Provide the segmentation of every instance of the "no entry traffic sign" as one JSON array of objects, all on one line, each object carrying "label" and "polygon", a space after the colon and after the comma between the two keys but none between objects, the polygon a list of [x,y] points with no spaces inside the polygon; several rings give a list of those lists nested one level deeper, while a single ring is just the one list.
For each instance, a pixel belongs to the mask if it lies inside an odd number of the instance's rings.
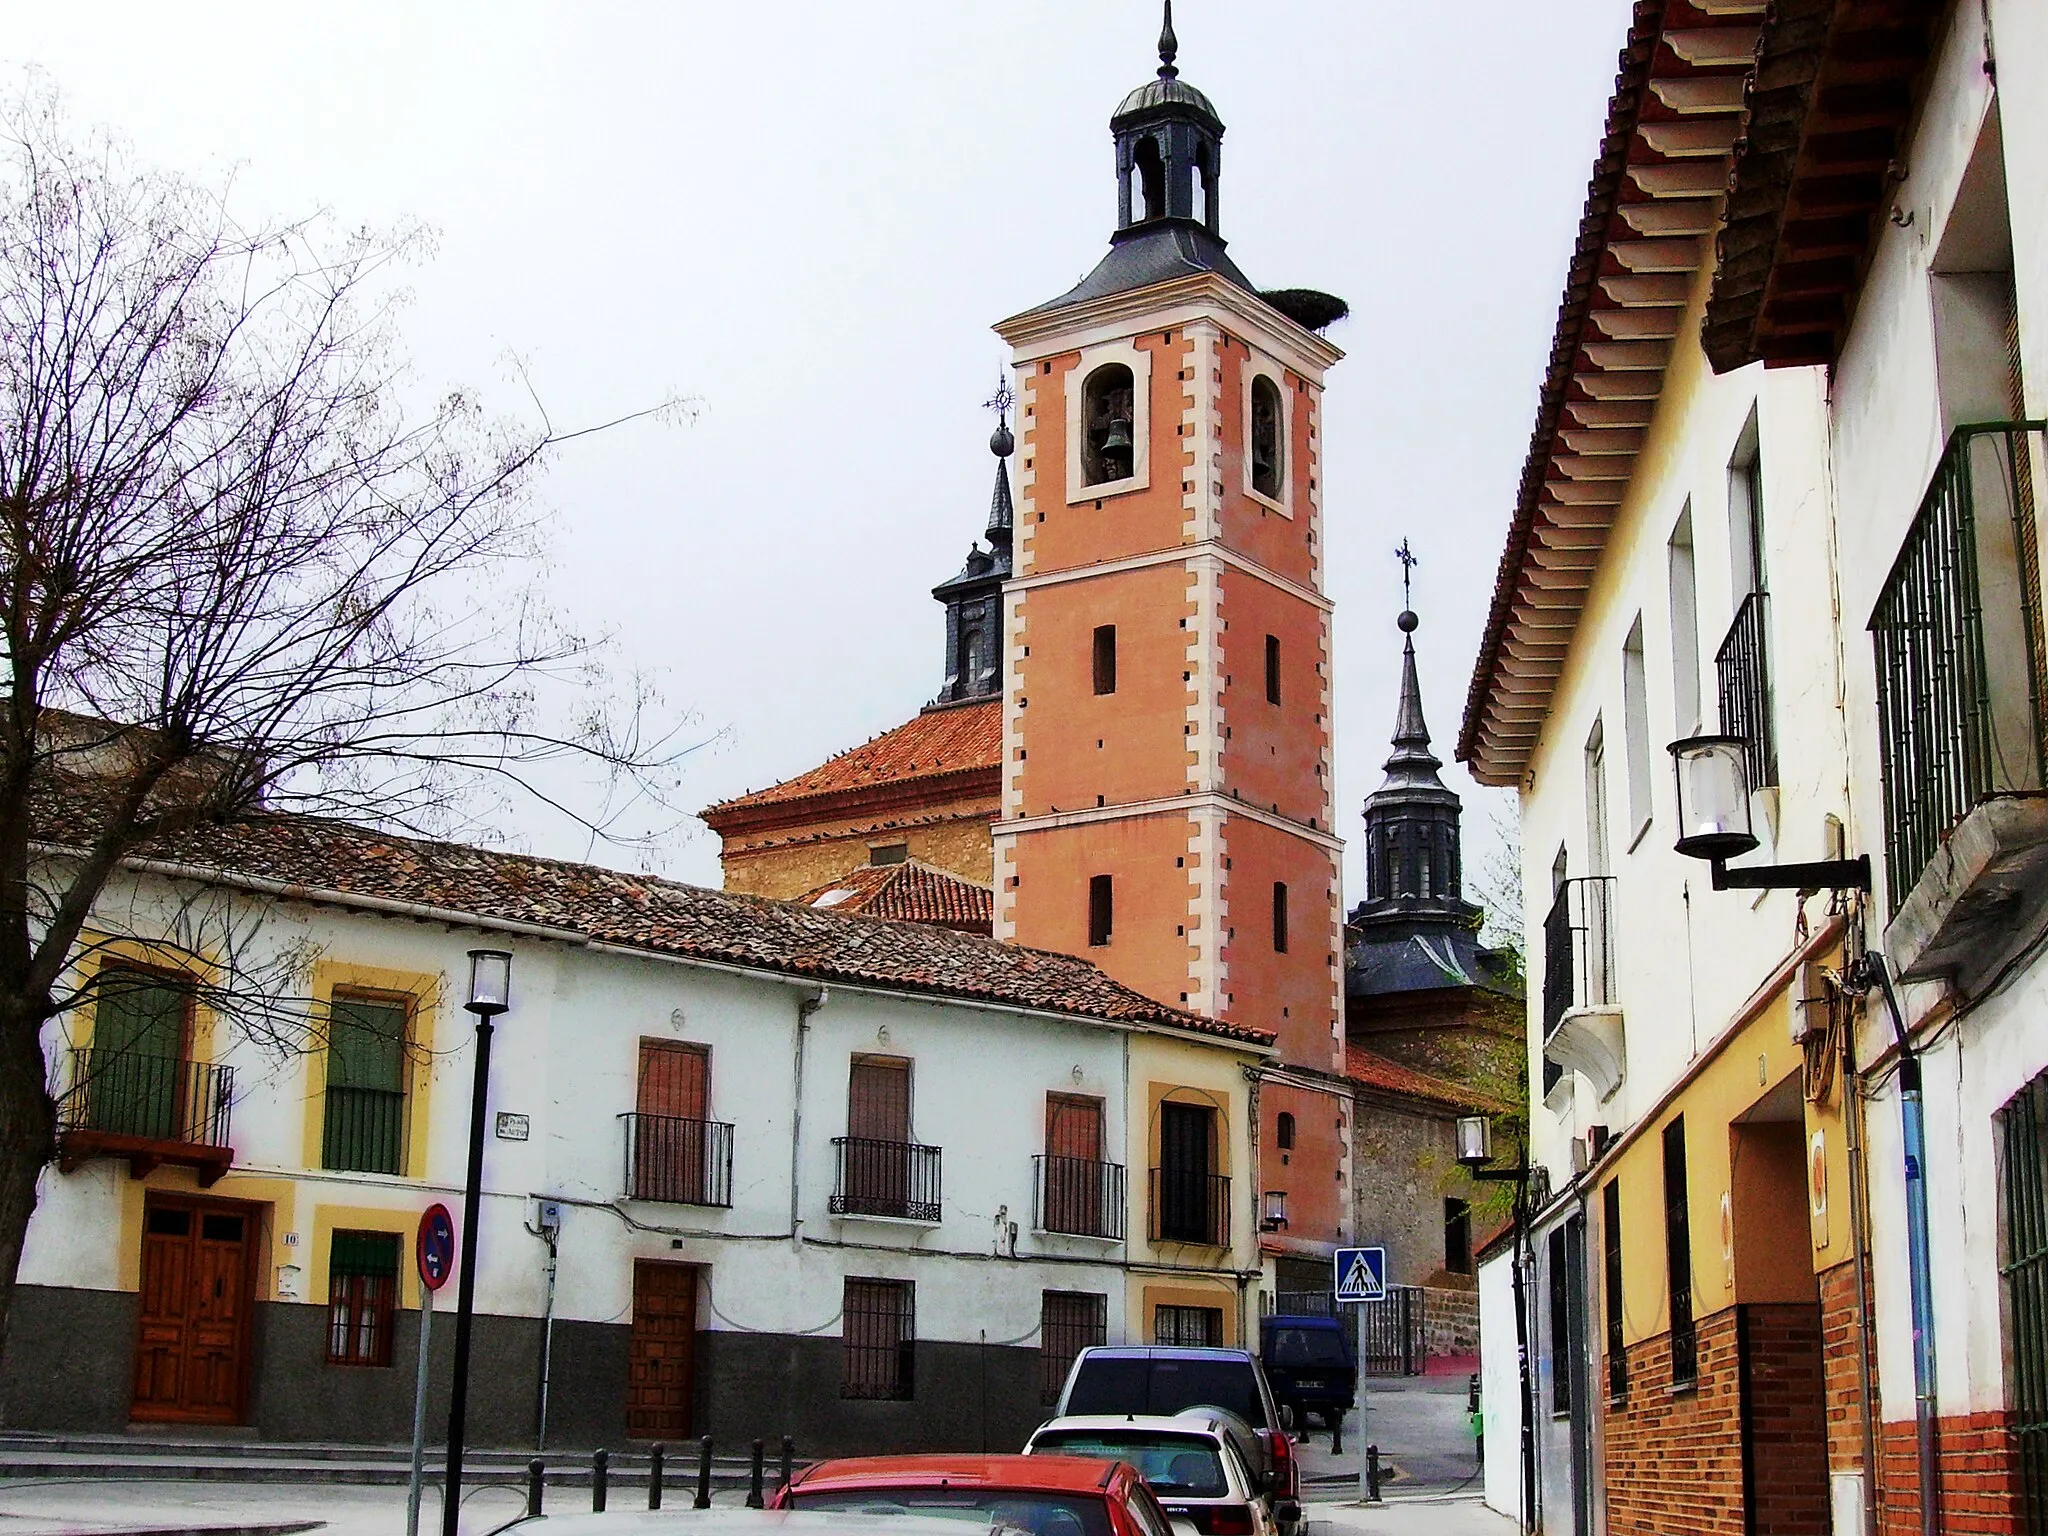
[{"label": "no entry traffic sign", "polygon": [[430,1291],[439,1289],[449,1278],[455,1261],[455,1232],[452,1217],[445,1205],[436,1202],[424,1212],[419,1223],[416,1244],[417,1267],[423,1285]]}]

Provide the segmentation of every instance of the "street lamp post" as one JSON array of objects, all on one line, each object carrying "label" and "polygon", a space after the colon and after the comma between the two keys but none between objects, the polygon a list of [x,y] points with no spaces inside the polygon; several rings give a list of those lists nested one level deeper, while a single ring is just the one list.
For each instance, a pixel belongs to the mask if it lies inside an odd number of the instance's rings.
[{"label": "street lamp post", "polygon": [[456,1536],[459,1512],[475,1282],[484,1135],[487,1110],[489,1062],[494,1018],[508,1010],[511,955],[501,950],[479,949],[470,951],[471,973],[467,1010],[476,1016],[476,1045],[459,1268],[453,1379],[451,1387],[442,1526],[443,1536]]},{"label": "street lamp post", "polygon": [[1522,1530],[1535,1530],[1537,1497],[1533,1391],[1524,1260],[1533,1261],[1533,1248],[1528,1246],[1526,1199],[1529,1177],[1526,1146],[1518,1148],[1514,1166],[1493,1168],[1492,1126],[1486,1115],[1460,1117],[1456,1123],[1456,1160],[1476,1182],[1512,1182],[1514,1243],[1513,1290],[1516,1321],[1520,1401],[1520,1440],[1522,1483]]}]

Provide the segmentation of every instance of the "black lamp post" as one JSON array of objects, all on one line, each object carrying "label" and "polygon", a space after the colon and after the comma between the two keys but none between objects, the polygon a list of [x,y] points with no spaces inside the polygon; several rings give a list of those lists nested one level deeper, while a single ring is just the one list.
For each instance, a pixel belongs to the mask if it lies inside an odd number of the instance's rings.
[{"label": "black lamp post", "polygon": [[494,1018],[508,1010],[511,955],[501,950],[479,949],[468,952],[471,963],[470,989],[466,1009],[477,1016],[475,1058],[459,1268],[453,1379],[451,1388],[442,1527],[443,1536],[456,1536],[459,1511],[473,1312],[485,1119],[487,1114],[489,1061]]},{"label": "black lamp post", "polygon": [[1460,1117],[1456,1123],[1456,1160],[1476,1182],[1512,1182],[1514,1244],[1513,1289],[1516,1319],[1520,1399],[1520,1445],[1522,1468],[1522,1530],[1534,1530],[1536,1521],[1536,1462],[1534,1428],[1534,1404],[1524,1266],[1526,1258],[1533,1262],[1533,1247],[1529,1245],[1526,1200],[1529,1179],[1526,1146],[1518,1148],[1514,1166],[1493,1168],[1492,1127],[1486,1115]]}]

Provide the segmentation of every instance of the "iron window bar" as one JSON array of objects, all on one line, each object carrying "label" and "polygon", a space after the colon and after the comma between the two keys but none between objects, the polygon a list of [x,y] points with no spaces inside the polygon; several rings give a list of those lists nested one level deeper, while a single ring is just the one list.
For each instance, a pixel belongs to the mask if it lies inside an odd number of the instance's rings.
[{"label": "iron window bar", "polygon": [[866,1138],[835,1137],[835,1182],[828,1209],[834,1215],[862,1215],[935,1223],[941,1220],[941,1148],[904,1142]]},{"label": "iron window bar", "polygon": [[1771,698],[1768,656],[1768,595],[1760,590],[1749,593],[1743,600],[1715,657],[1722,731],[1743,739],[1751,787],[1777,785],[1778,769],[1770,703]]},{"label": "iron window bar", "polygon": [[1046,1155],[1034,1156],[1034,1229],[1045,1232],[1120,1240],[1125,1236],[1126,1170],[1123,1165],[1095,1160]]},{"label": "iron window bar", "polygon": [[1229,1246],[1229,1206],[1230,1176],[1170,1164],[1150,1170],[1150,1238],[1156,1242],[1184,1242],[1216,1247]]},{"label": "iron window bar", "polygon": [[628,1198],[655,1202],[721,1208],[730,1208],[734,1126],[728,1123],[633,1112],[618,1116],[624,1127],[625,1191]]},{"label": "iron window bar", "polygon": [[232,1067],[126,1050],[104,1050],[87,1047],[71,1050],[69,1087],[57,1105],[59,1134],[90,1132],[210,1148],[229,1148],[234,1075]]},{"label": "iron window bar", "polygon": [[1895,904],[1917,881],[1951,830],[1981,801],[2014,784],[1997,747],[1980,562],[1980,468],[1995,470],[2012,525],[2028,676],[2026,707],[2032,781],[2039,784],[2043,771],[2040,737],[2043,680],[2040,598],[2033,519],[2039,438],[2048,422],[2036,420],[1965,425],[1952,432],[1868,623],[1875,651],[1888,880]]},{"label": "iron window bar", "polygon": [[1613,875],[1568,878],[1561,884],[1544,924],[1544,965],[1543,998],[1546,1041],[1568,1013],[1584,1009],[1611,1006],[1616,1002],[1613,944]]}]

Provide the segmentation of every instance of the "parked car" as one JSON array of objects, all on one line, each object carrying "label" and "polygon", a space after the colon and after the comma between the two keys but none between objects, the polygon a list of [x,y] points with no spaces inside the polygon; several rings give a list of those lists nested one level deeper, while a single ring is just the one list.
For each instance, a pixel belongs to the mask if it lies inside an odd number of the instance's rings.
[{"label": "parked car", "polygon": [[637,1510],[550,1514],[516,1522],[511,1528],[524,1532],[545,1530],[547,1536],[674,1536],[686,1530],[689,1536],[961,1536],[959,1522],[935,1517],[892,1518],[850,1513],[816,1513],[719,1507],[698,1511],[685,1502],[659,1511]]},{"label": "parked car", "polygon": [[1315,1315],[1273,1315],[1262,1318],[1260,1360],[1277,1401],[1285,1409],[1292,1409],[1295,1423],[1306,1426],[1312,1418],[1319,1418],[1326,1428],[1332,1428],[1355,1403],[1358,1372],[1350,1330],[1337,1318]]},{"label": "parked car", "polygon": [[993,1536],[1181,1536],[1154,1493],[1131,1466],[1069,1455],[905,1455],[827,1460],[801,1472],[773,1497],[772,1508],[807,1512],[837,1512],[912,1518],[946,1516],[975,1520]]},{"label": "parked car", "polygon": [[1191,1408],[1220,1408],[1249,1424],[1258,1442],[1258,1460],[1252,1469],[1285,1532],[1299,1520],[1299,1472],[1291,1441],[1283,1426],[1278,1405],[1257,1357],[1242,1349],[1127,1345],[1087,1347],[1077,1355],[1055,1409],[1055,1417],[1138,1414],[1173,1416]]},{"label": "parked car", "polygon": [[1278,1522],[1251,1466],[1259,1449],[1254,1431],[1233,1415],[1199,1408],[1177,1416],[1084,1416],[1054,1419],[1034,1432],[1026,1448],[1027,1455],[1051,1454],[1120,1460],[1134,1467],[1174,1519],[1185,1519],[1205,1536],[1278,1536]]}]

